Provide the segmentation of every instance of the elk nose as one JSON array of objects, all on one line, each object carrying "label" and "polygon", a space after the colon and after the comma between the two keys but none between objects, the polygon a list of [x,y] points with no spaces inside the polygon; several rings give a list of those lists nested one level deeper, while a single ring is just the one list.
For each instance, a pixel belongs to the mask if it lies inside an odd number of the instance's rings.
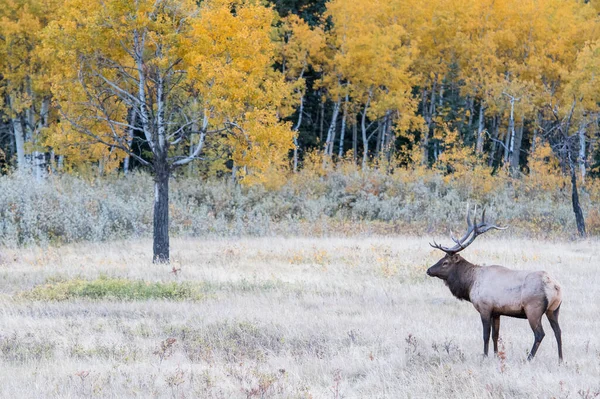
[{"label": "elk nose", "polygon": [[431,273],[429,268],[426,273],[428,276],[431,276]]}]

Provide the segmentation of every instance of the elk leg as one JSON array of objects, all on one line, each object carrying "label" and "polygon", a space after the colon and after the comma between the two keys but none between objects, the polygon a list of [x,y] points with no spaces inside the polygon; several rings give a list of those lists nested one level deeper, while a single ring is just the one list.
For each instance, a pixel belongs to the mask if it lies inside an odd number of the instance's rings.
[{"label": "elk leg", "polygon": [[489,342],[490,334],[491,322],[491,318],[489,315],[485,315],[481,314],[481,318],[483,327],[483,331],[484,351],[484,356],[488,357]]},{"label": "elk leg", "polygon": [[558,349],[559,362],[563,361],[562,349],[561,330],[558,321],[560,306],[554,311],[548,310],[546,313],[546,315],[554,332],[556,338]]},{"label": "elk leg", "polygon": [[528,319],[530,326],[534,333],[534,343],[530,353],[527,360],[532,360],[536,353],[540,344],[543,339],[545,335],[544,331],[542,326],[541,319],[542,314],[539,314],[539,312],[534,312],[534,314],[527,314]]},{"label": "elk leg", "polygon": [[498,343],[500,324],[500,316],[498,315],[492,317],[492,337],[494,352],[496,355],[498,352]]}]

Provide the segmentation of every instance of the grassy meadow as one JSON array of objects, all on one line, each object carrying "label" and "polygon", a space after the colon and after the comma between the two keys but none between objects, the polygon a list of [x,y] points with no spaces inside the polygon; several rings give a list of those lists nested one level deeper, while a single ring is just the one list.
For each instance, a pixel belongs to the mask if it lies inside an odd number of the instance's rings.
[{"label": "grassy meadow", "polygon": [[558,365],[556,343],[548,322],[544,318],[545,338],[533,363],[525,360],[534,338],[526,320],[501,318],[502,358],[482,358],[481,320],[471,304],[454,299],[441,280],[426,277],[425,270],[442,255],[427,244],[430,237],[276,238],[177,238],[172,241],[172,265],[153,265],[150,261],[151,242],[145,239],[104,243],[71,244],[55,247],[0,248],[0,397],[47,398],[95,397],[224,398],[428,398],[441,397],[472,398],[498,397],[593,398],[600,396],[600,304],[600,255],[598,239],[576,242],[540,241],[511,238],[511,231],[481,236],[463,255],[474,264],[501,264],[519,269],[545,269],[564,286],[564,302],[561,309],[565,364]]}]

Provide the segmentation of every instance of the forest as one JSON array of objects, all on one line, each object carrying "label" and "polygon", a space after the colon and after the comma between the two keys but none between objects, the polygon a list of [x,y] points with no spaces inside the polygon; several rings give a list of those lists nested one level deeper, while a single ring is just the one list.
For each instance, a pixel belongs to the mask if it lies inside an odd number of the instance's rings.
[{"label": "forest", "polygon": [[88,179],[150,172],[155,182],[154,224],[155,256],[168,258],[169,182],[172,177],[202,182],[221,181],[248,187],[259,186],[268,192],[338,175],[372,176],[379,181],[442,179],[449,190],[468,182],[461,199],[490,200],[490,193],[510,189],[514,200],[538,189],[553,198],[569,199],[577,235],[584,237],[599,230],[597,207],[600,167],[598,70],[600,66],[599,2],[570,0],[509,1],[397,0],[376,2],[357,0],[259,2],[239,0],[159,1],[4,0],[0,13],[0,159],[3,174],[27,173],[40,185],[50,175],[73,175]]}]

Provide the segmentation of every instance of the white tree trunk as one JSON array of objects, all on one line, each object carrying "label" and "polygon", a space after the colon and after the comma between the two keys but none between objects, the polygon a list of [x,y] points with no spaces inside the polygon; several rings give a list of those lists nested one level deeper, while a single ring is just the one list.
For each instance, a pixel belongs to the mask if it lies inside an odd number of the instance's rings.
[{"label": "white tree trunk", "polygon": [[17,156],[17,169],[20,171],[24,171],[28,169],[28,167],[25,155],[24,146],[25,141],[24,138],[24,132],[22,122],[20,117],[16,116],[11,119],[15,141],[15,144]]},{"label": "white tree trunk", "polygon": [[[50,105],[50,97],[44,97],[41,102],[39,115],[36,122],[35,110],[32,105],[28,110],[28,116],[30,132],[30,140],[34,145],[36,149],[32,154],[33,168],[33,172],[36,180],[40,181],[46,178],[48,174],[48,165],[46,153],[45,151],[39,151],[40,145],[40,136],[42,129],[48,127],[48,116]],[[29,95],[33,96],[32,91]]]},{"label": "white tree trunk", "polygon": [[484,141],[483,133],[485,126],[485,121],[484,116],[485,108],[484,103],[485,102],[481,101],[480,108],[478,124],[478,129],[476,147],[476,154],[480,154],[483,153],[483,149]]},{"label": "white tree trunk", "polygon": [[293,140],[294,144],[293,159],[293,171],[297,173],[298,163],[298,153],[299,149],[298,138],[298,132],[302,122],[304,103],[304,96],[301,96],[300,101],[299,115],[297,123],[294,129],[294,136]]},{"label": "white tree trunk", "polygon": [[[192,132],[191,132],[189,140],[190,142],[188,154],[189,157],[193,157],[195,150],[195,144],[197,134],[199,127],[198,120],[200,119],[196,116],[193,121],[191,127]],[[188,165],[188,172],[189,176],[193,176],[194,172],[194,162],[190,162]],[[198,103],[197,99],[194,99],[193,105],[196,111],[198,107]]]},{"label": "white tree trunk", "polygon": [[336,125],[340,107],[341,101],[342,100],[338,99],[335,104],[331,121],[328,131],[325,146],[325,155],[331,156],[333,152],[333,149],[336,131]]},{"label": "white tree trunk", "polygon": [[[131,115],[129,123],[127,142],[127,145],[130,150],[133,142],[134,134],[134,129],[136,122],[137,116],[137,112],[135,108],[131,108]],[[124,159],[123,170],[124,168],[124,175],[128,176],[130,169],[130,156],[128,152]]]},{"label": "white tree trunk", "polygon": [[157,155],[154,138],[152,134],[150,120],[146,106],[148,103],[146,99],[146,83],[145,68],[143,62],[143,53],[145,45],[145,35],[135,31],[134,38],[134,51],[138,76],[138,100],[139,114],[142,126],[142,129],[146,140],[151,150],[155,156]]},{"label": "white tree trunk", "polygon": [[347,112],[348,103],[349,97],[350,96],[346,95],[345,98],[343,110],[343,114],[341,128],[338,153],[338,158],[342,159],[344,152],[344,142],[346,126]]},{"label": "white tree trunk", "polygon": [[524,118],[522,118],[520,125],[516,132],[516,133],[513,137],[511,144],[511,155],[510,164],[512,169],[516,171],[519,169],[520,154],[521,150],[523,132],[524,128]]},{"label": "white tree trunk", "polygon": [[379,154],[382,158],[385,153],[385,145],[387,137],[386,138],[387,132],[387,120],[388,116],[386,110],[386,115],[381,126],[380,148],[380,154]]},{"label": "white tree trunk", "polygon": [[362,114],[361,122],[361,126],[363,146],[363,151],[362,168],[365,169],[367,165],[368,157],[368,146],[369,148],[368,141],[366,123],[366,118],[368,109],[370,104],[372,92],[370,92]]},{"label": "white tree trunk", "polygon": [[514,101],[511,101],[511,109],[509,122],[507,134],[505,144],[505,148],[504,161],[508,163],[510,159],[513,152],[514,140],[515,131],[514,126]]},{"label": "white tree trunk", "polygon": [[499,131],[499,116],[495,116],[492,120],[492,141],[490,155],[488,162],[488,166],[492,167],[494,163],[496,156],[496,151],[498,147]]},{"label": "white tree trunk", "polygon": [[385,144],[387,161],[390,162],[391,160],[392,152],[395,148],[395,143],[396,135],[392,133],[393,119],[392,112],[388,110],[388,115],[386,129],[386,136],[387,138]]},{"label": "white tree trunk", "polygon": [[48,173],[46,158],[46,153],[39,151],[33,151],[34,170],[34,174],[37,181],[43,180],[47,177]]},{"label": "white tree trunk", "polygon": [[352,124],[352,141],[353,161],[355,165],[357,161],[357,156],[358,142],[357,144],[358,139],[358,135],[357,128],[356,117],[353,117],[354,120]]},{"label": "white tree trunk", "polygon": [[[19,113],[11,118],[11,123],[12,127],[15,146],[17,157],[17,169],[20,171],[25,171],[27,168],[27,163],[24,148],[25,138],[22,117]],[[15,101],[13,96],[9,96],[9,107],[14,110],[15,108]]]},{"label": "white tree trunk", "polygon": [[506,93],[502,93],[510,98],[510,116],[508,129],[506,138],[505,142],[505,146],[504,161],[507,162],[511,162],[513,153],[514,153],[515,137],[514,109],[514,105],[515,101],[519,101],[520,99]]}]

